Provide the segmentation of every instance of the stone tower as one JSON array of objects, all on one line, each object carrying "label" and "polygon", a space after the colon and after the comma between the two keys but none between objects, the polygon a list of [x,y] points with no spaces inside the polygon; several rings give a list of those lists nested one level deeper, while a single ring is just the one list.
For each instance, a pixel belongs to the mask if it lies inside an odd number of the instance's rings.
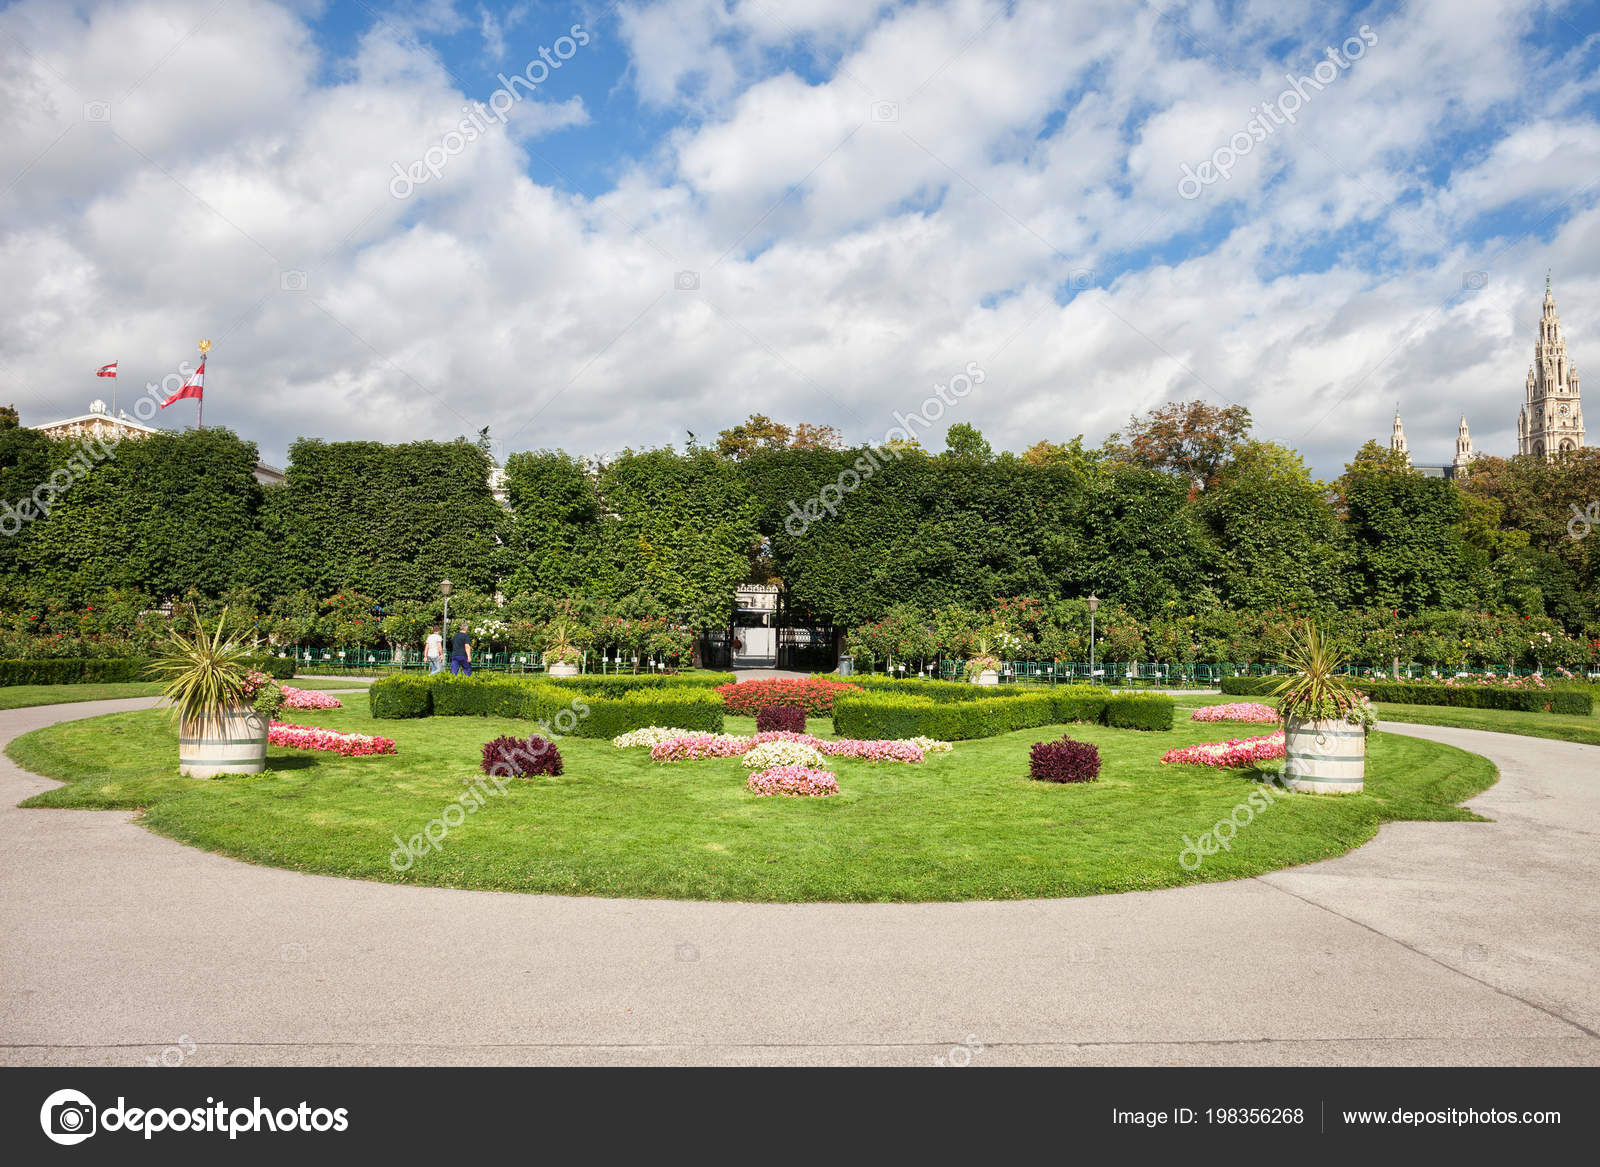
[{"label": "stone tower", "polygon": [[1452,465],[1453,474],[1457,477],[1464,476],[1468,471],[1471,461],[1475,457],[1465,415],[1463,414],[1458,426],[1458,434],[1456,440],[1455,455]]},{"label": "stone tower", "polygon": [[1398,404],[1397,405],[1391,436],[1391,451],[1404,455],[1409,464],[1409,454]]},{"label": "stone tower", "polygon": [[1547,286],[1532,365],[1527,378],[1525,404],[1518,417],[1518,453],[1552,459],[1561,454],[1584,447],[1584,431],[1577,369],[1567,354],[1565,341],[1547,275]]}]

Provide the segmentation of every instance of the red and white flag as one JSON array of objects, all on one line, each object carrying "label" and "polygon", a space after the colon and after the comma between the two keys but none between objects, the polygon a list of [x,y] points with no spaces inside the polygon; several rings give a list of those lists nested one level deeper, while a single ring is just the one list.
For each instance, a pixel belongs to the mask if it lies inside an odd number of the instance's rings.
[{"label": "red and white flag", "polygon": [[160,408],[164,408],[182,399],[189,398],[203,399],[203,381],[205,369],[205,363],[203,359],[198,368],[185,382],[181,388],[163,402]]},{"label": "red and white flag", "polygon": [[99,377],[105,377],[116,378],[118,363],[114,361],[99,368],[96,374]]}]

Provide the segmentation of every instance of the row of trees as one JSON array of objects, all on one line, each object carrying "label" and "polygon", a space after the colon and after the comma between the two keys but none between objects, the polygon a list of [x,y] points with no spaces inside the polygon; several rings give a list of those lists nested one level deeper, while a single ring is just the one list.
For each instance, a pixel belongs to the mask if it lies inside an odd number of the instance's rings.
[{"label": "row of trees", "polygon": [[[15,610],[51,603],[79,610],[110,590],[160,599],[251,590],[264,610],[303,593],[317,605],[351,592],[392,614],[408,603],[433,612],[443,577],[468,594],[578,598],[701,629],[725,623],[736,583],[781,579],[789,606],[801,618],[853,628],[883,619],[894,604],[984,609],[1015,595],[1051,601],[1097,593],[1137,618],[1212,617],[1218,612],[1485,611],[1549,618],[1573,634],[1600,620],[1595,538],[1573,538],[1571,513],[1600,497],[1600,451],[1586,450],[1560,463],[1483,458],[1464,484],[1424,477],[1369,442],[1334,483],[1319,483],[1293,451],[1249,438],[1247,413],[1188,404],[1157,411],[1095,449],[1076,439],[997,454],[971,426],[952,426],[947,450],[934,457],[907,442],[860,471],[869,450],[838,448],[837,435],[753,418],[711,446],[627,452],[599,465],[550,450],[512,454],[505,463],[506,508],[490,494],[488,455],[468,441],[403,444],[295,442],[285,485],[264,487],[254,481],[255,447],[220,428],[127,441],[0,542],[0,602]],[[0,419],[0,503],[30,498],[76,449]]]}]

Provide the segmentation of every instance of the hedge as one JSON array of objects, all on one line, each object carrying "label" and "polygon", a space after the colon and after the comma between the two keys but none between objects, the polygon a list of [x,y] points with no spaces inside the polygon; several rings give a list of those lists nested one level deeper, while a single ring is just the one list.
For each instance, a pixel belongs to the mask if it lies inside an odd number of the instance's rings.
[{"label": "hedge", "polygon": [[1171,728],[1176,703],[1169,696],[1109,694],[1089,687],[1065,686],[1050,690],[959,700],[941,701],[931,697],[891,692],[841,695],[834,704],[834,730],[841,736],[872,739],[884,738],[897,739],[922,735],[950,741],[988,737],[1016,730],[1066,722],[1098,722],[1119,727],[1154,730]]},{"label": "hedge", "polygon": [[34,659],[0,660],[0,686],[144,681],[151,679],[147,672],[148,662],[145,658],[40,658]]},{"label": "hedge", "polygon": [[432,676],[395,676],[375,682],[369,690],[369,707],[374,718],[387,719],[431,716],[488,716],[543,721],[559,734],[588,738],[607,738],[656,724],[717,733],[723,729],[723,704],[718,694],[703,685],[636,686],[619,696],[596,695],[549,681],[501,677],[470,678],[440,674]]},{"label": "hedge", "polygon": [[982,686],[969,683],[917,678],[895,679],[882,676],[818,674],[817,679],[850,682],[870,691],[927,697],[940,702],[966,702],[1001,697],[1012,697],[1039,692],[1035,688],[1016,685],[994,686]]},{"label": "hedge", "polygon": [[619,697],[629,693],[645,690],[692,688],[711,688],[736,681],[735,674],[718,672],[699,672],[668,675],[643,674],[639,675],[582,675],[567,678],[535,677],[539,682],[605,697]]},{"label": "hedge", "polygon": [[[1378,680],[1362,680],[1352,684],[1375,702],[1588,715],[1593,712],[1594,695],[1585,688],[1519,689],[1484,686],[1466,686]],[[1281,677],[1225,677],[1219,682],[1223,694],[1249,696],[1267,696],[1283,681]]]}]

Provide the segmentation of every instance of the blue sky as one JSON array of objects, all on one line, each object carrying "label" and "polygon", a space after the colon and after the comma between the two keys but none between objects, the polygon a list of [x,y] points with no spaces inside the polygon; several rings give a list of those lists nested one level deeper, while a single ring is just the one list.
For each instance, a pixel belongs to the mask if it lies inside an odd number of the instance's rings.
[{"label": "blue sky", "polygon": [[[1249,405],[1261,435],[1299,447],[1320,474],[1334,475],[1361,440],[1386,436],[1398,400],[1418,460],[1446,461],[1463,411],[1481,450],[1509,454],[1547,268],[1580,371],[1600,353],[1600,5],[1477,0],[1369,4],[959,0],[877,6],[845,0],[666,0],[608,5],[161,0],[75,5],[25,0],[0,9],[8,124],[0,129],[0,247],[12,278],[0,316],[0,390],[32,423],[76,413],[101,389],[84,371],[122,360],[121,402],[176,370],[201,334],[216,340],[205,418],[249,436],[279,462],[297,435],[398,441],[491,429],[499,453],[548,445],[597,454],[715,433],[751,412],[838,426],[851,441],[873,441],[971,362],[985,380],[922,436],[935,449],[951,421],[972,422],[1004,449],[1118,429],[1130,414],[1183,397]],[[497,76],[527,69],[578,25],[587,39],[512,102]],[[506,121],[467,142],[455,128],[472,103],[503,102]]]}]

